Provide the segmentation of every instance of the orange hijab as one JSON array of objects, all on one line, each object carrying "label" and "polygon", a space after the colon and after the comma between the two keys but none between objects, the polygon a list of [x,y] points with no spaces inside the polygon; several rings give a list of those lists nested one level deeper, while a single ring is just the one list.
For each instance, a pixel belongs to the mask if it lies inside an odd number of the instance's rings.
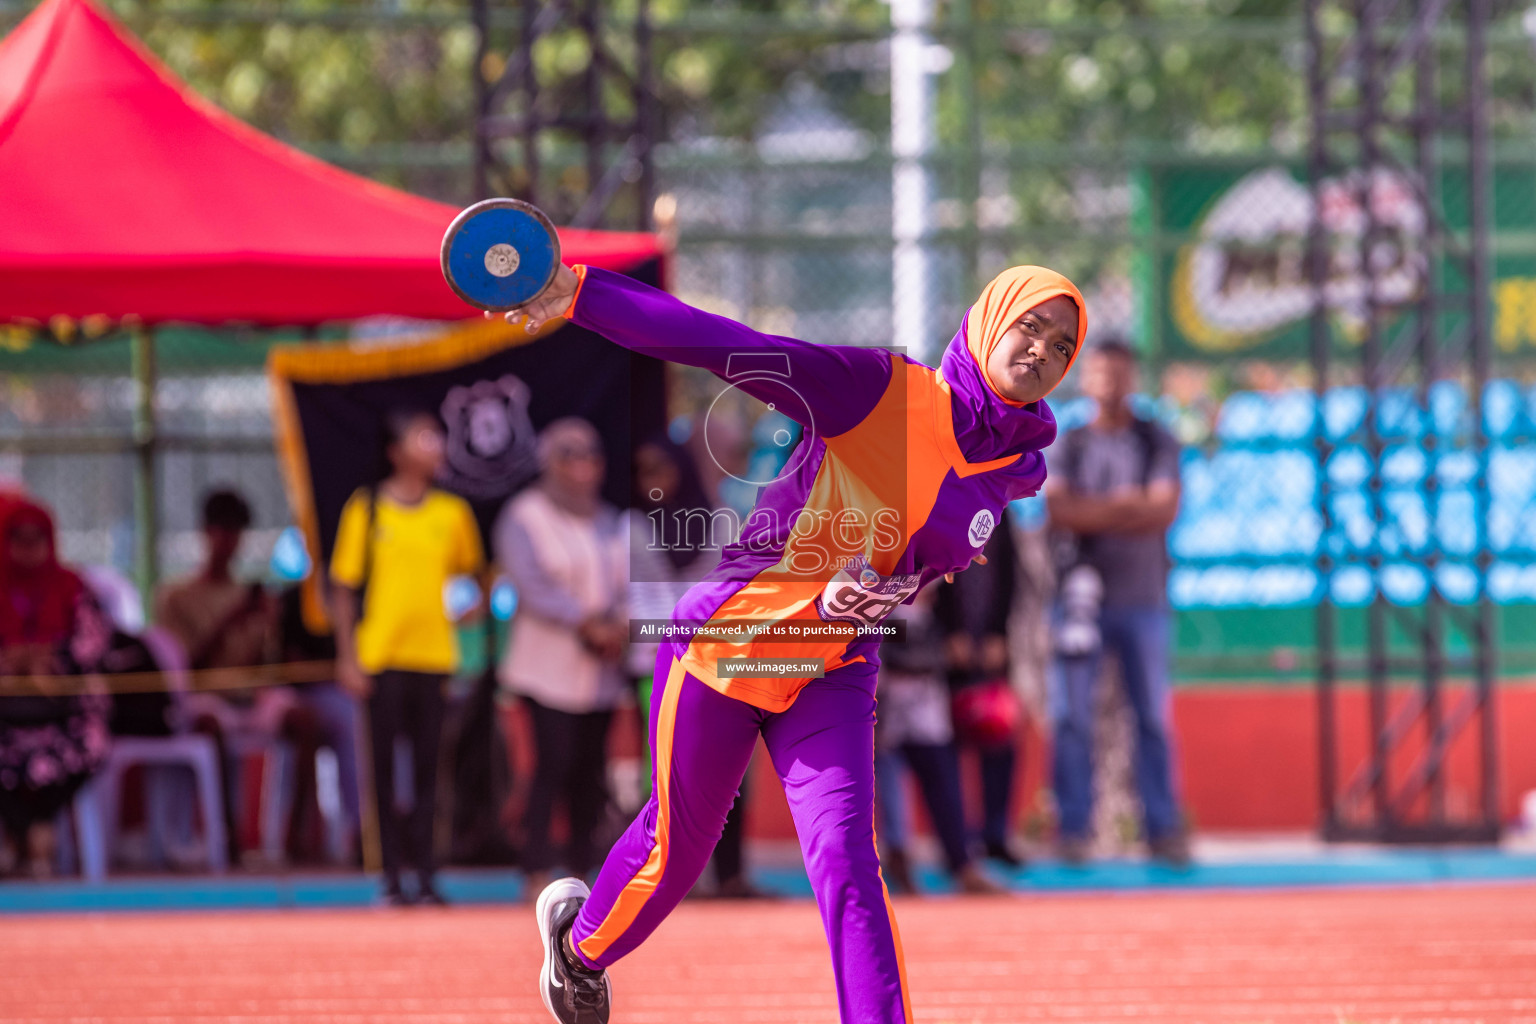
[{"label": "orange hijab", "polygon": [[967,346],[989,390],[1002,401],[1013,407],[1022,407],[1025,403],[1006,398],[987,374],[987,362],[1006,331],[1028,310],[1056,296],[1067,295],[1078,307],[1077,343],[1067,367],[1068,372],[1082,349],[1087,326],[1086,304],[1077,287],[1063,275],[1039,266],[1016,266],[1003,271],[985,287],[976,303],[971,307],[966,320],[966,338]]}]

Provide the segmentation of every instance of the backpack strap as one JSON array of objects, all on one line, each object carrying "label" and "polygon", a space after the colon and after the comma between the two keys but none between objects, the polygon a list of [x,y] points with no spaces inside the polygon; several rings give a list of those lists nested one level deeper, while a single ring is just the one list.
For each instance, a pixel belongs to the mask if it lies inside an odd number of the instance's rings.
[{"label": "backpack strap", "polygon": [[1156,420],[1132,414],[1132,432],[1137,442],[1141,459],[1141,483],[1144,488],[1150,483],[1154,456],[1158,441]]},{"label": "backpack strap", "polygon": [[[1054,527],[1050,532],[1048,540],[1052,561],[1059,578],[1085,558],[1087,549],[1091,547],[1093,537]],[[1071,483],[1081,463],[1085,442],[1085,426],[1078,426],[1067,431],[1060,439],[1062,475]]]},{"label": "backpack strap", "polygon": [[[1088,558],[1097,538],[1093,535],[1079,535],[1066,531],[1053,531],[1055,537],[1052,544],[1053,558],[1059,575],[1063,575],[1073,567]],[[1154,455],[1158,443],[1157,432],[1158,426],[1155,420],[1133,415],[1131,429],[1141,461],[1140,478],[1143,488],[1151,482]],[[1086,441],[1087,425],[1070,429],[1061,439],[1063,470],[1068,479],[1074,476],[1080,465]]]},{"label": "backpack strap", "polygon": [[354,496],[361,495],[367,503],[366,525],[363,541],[364,546],[362,571],[357,589],[359,600],[358,614],[361,615],[363,602],[373,567],[373,553],[375,538],[377,513],[378,489],[377,484],[369,484],[355,492]]},{"label": "backpack strap", "polygon": [[1067,431],[1062,440],[1062,457],[1064,473],[1069,478],[1075,475],[1081,463],[1085,442],[1085,431],[1089,428],[1080,425]]}]

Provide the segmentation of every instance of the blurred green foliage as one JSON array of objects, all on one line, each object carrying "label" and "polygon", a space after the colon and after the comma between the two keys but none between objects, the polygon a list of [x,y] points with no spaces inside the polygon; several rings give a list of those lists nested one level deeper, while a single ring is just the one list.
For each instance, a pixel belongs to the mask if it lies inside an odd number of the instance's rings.
[{"label": "blurred green foliage", "polygon": [[[285,140],[301,144],[333,143],[353,149],[389,142],[432,142],[467,138],[472,108],[470,81],[477,37],[464,4],[442,0],[407,0],[394,6],[395,11],[443,15],[441,23],[379,20],[370,23],[305,21],[305,13],[379,8],[379,4],[342,0],[231,4],[213,0],[111,0],[110,5],[179,76],[237,116]],[[216,18],[222,10],[241,15],[222,24]],[[252,16],[269,9],[273,20],[263,23]]]},{"label": "blurred green foliage", "polygon": [[[944,145],[1005,149],[1034,163],[1056,151],[1147,149],[1219,153],[1297,147],[1304,135],[1305,71],[1300,0],[937,0],[934,35],[954,59],[954,70],[939,77],[940,140]],[[461,191],[469,155],[477,38],[465,0],[105,0],[169,66],[200,92],[266,132],[391,180],[441,194]],[[795,78],[812,81],[837,111],[880,136],[888,123],[888,5],[880,0],[653,0],[654,68],[664,136],[753,137]],[[1536,71],[1518,22],[1526,5],[1498,0],[1499,26],[1491,58],[1496,126],[1506,134],[1530,132]],[[568,20],[539,41],[534,58],[544,83],[579,78],[591,56]],[[598,5],[605,45],[622,65],[632,63],[636,0],[606,0]],[[514,55],[521,5],[492,3],[496,23],[480,73],[496,77]],[[1060,195],[1044,182],[1025,201],[1048,209]],[[631,101],[626,91],[612,88],[604,103],[621,116]],[[1460,50],[1444,48],[1444,73],[1454,78]],[[31,6],[31,0],[0,8],[8,22]],[[1348,25],[1335,10],[1328,23],[1338,33]]]}]

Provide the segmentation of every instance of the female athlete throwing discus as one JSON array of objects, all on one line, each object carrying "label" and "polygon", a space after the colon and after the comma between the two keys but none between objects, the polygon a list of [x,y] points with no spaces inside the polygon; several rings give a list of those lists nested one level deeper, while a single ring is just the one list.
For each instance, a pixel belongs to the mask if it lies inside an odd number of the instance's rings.
[{"label": "female athlete throwing discus", "polygon": [[[841,1020],[847,1024],[909,1024],[912,1020],[899,936],[878,862],[873,826],[875,686],[881,618],[932,580],[962,570],[978,557],[1009,501],[1038,492],[1047,472],[1040,452],[1056,438],[1056,422],[1043,398],[1062,380],[1081,348],[1087,322],[1082,295],[1066,277],[1040,267],[1014,267],[988,284],[934,370],[885,349],[824,346],[757,332],[613,272],[561,265],[546,291],[505,316],[531,332],[561,316],[638,353],[707,369],[802,423],[803,436],[784,473],[766,487],[715,571],[689,591],[672,614],[679,625],[707,621],[705,629],[660,646],[650,721],[654,779],[650,801],[611,851],[592,889],[573,877],[554,882],[539,896],[536,913],[546,953],[540,983],[544,1002],[561,1024],[607,1024],[612,995],[606,969],[645,940],[694,885],[717,842],[759,734],[784,785],[831,950]],[[777,665],[731,663],[726,659],[772,659]],[[746,623],[747,632],[708,629]]]}]

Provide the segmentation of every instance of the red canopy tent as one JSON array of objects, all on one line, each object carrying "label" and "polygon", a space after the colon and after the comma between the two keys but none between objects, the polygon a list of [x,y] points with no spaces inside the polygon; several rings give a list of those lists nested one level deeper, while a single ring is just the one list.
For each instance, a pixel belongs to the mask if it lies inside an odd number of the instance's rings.
[{"label": "red canopy tent", "polygon": [[[132,360],[138,391],[135,420],[135,559],[146,594],[156,572],[154,342],[149,326],[170,321],[204,324],[305,325],[384,314],[430,319],[457,319],[476,315],[443,282],[437,258],[442,235],[458,210],[341,171],[250,128],[191,91],[94,0],[44,0],[0,45],[0,322],[103,319],[113,323],[136,317]],[[565,259],[659,279],[664,246],[653,234],[561,230]]]},{"label": "red canopy tent", "polygon": [[[383,313],[442,320],[474,314],[442,281],[438,263],[439,240],[457,210],[339,170],[256,131],[198,96],[92,0],[46,0],[0,44],[0,322],[98,315],[154,322],[305,324]],[[661,255],[661,242],[650,234],[561,230],[565,259],[625,271]]]}]

